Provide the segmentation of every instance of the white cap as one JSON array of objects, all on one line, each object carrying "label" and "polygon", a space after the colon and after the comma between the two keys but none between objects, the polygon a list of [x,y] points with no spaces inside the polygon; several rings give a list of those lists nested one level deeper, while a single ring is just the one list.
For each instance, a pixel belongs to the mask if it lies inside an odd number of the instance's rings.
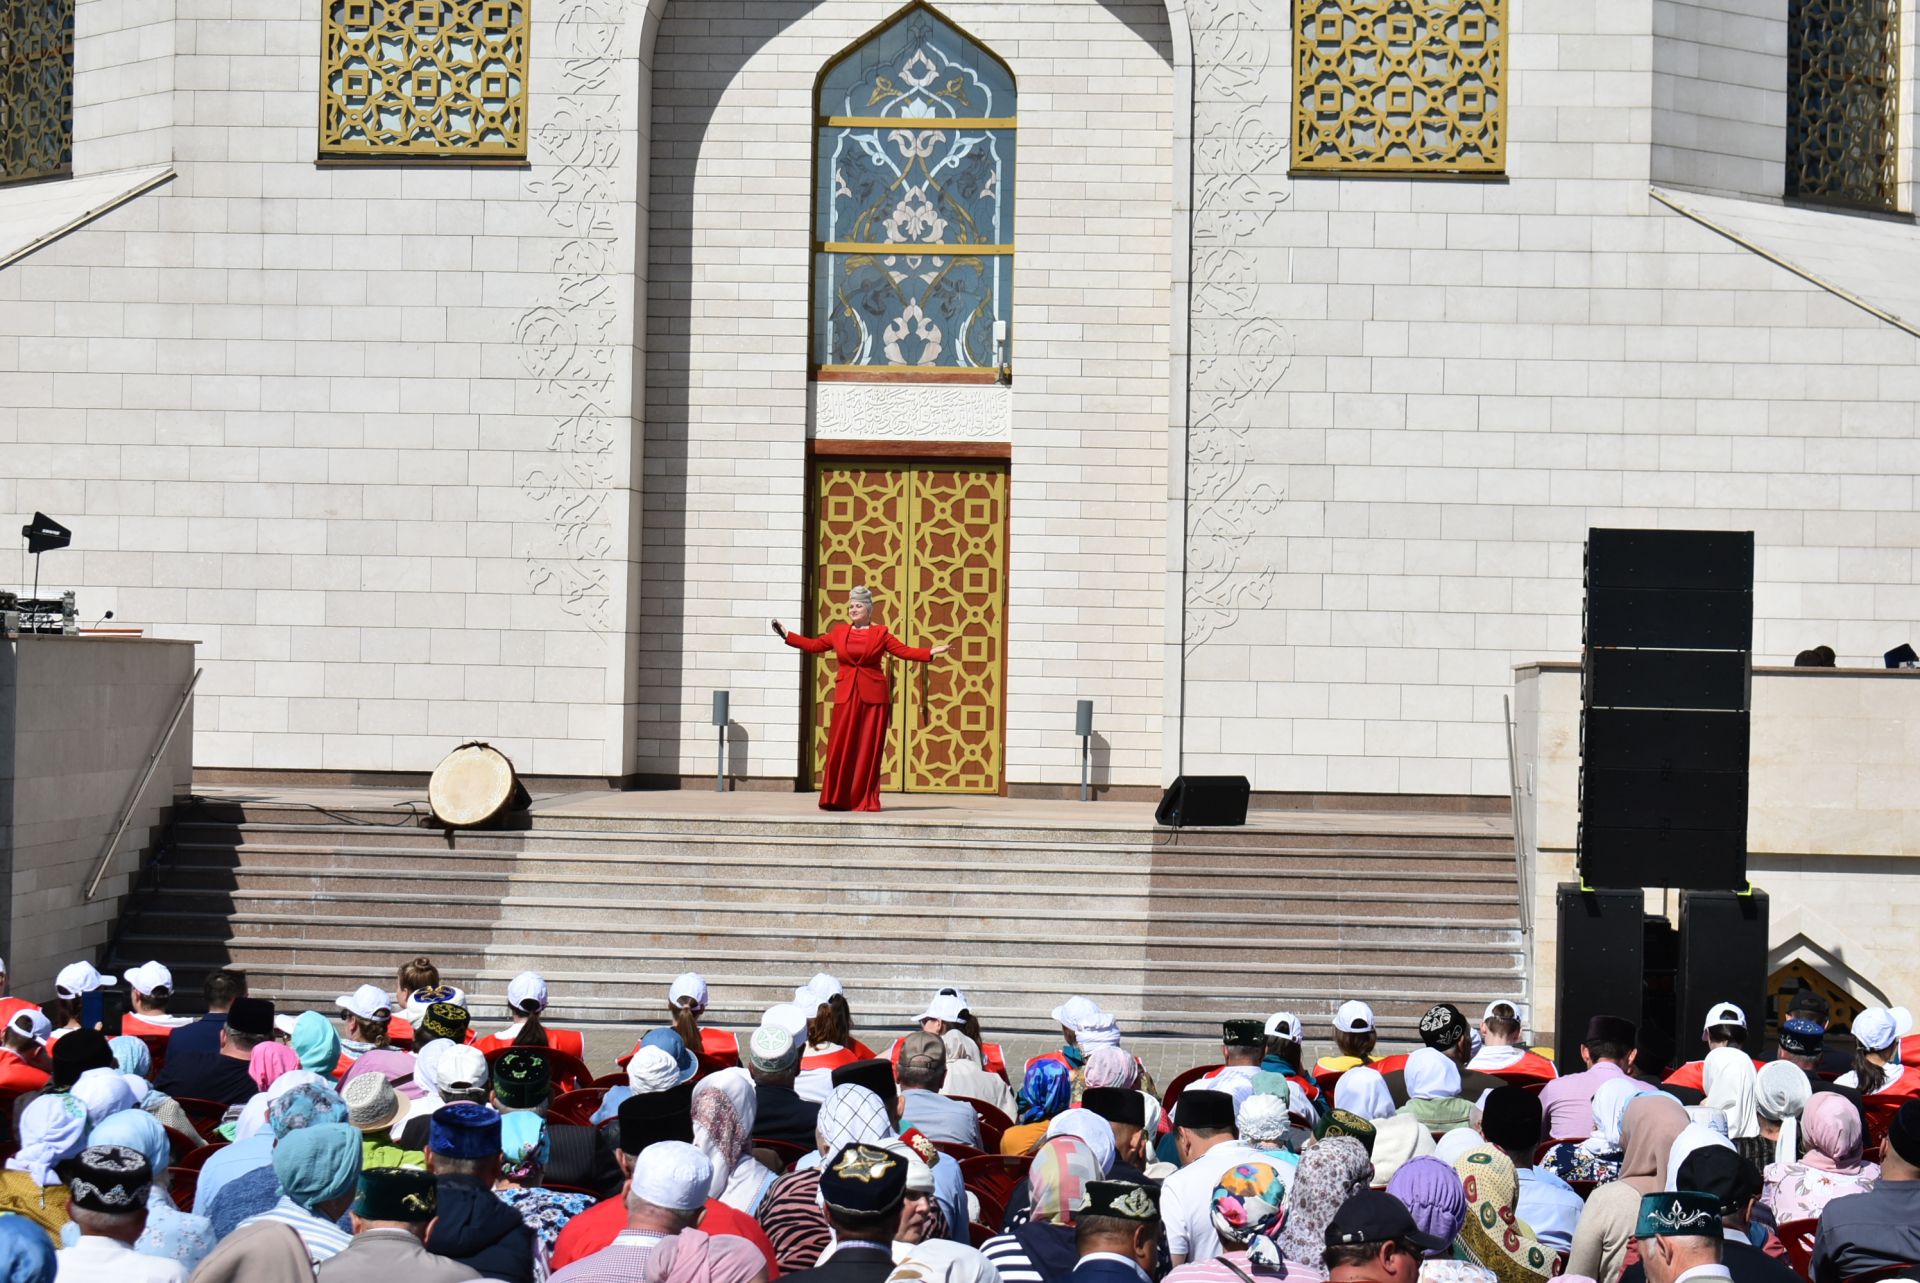
[{"label": "white cap", "polygon": [[1341,1004],[1333,1018],[1334,1027],[1339,1031],[1351,1033],[1372,1032],[1375,1028],[1375,1018],[1372,1009],[1365,1003],[1355,1000],[1350,1000]]},{"label": "white cap", "polygon": [[1488,1003],[1484,1009],[1482,1018],[1483,1022],[1497,1018],[1517,1020],[1522,1020],[1520,1004],[1511,1000],[1497,999]]},{"label": "white cap", "polygon": [[1704,1029],[1709,1029],[1717,1025],[1730,1025],[1745,1029],[1747,1025],[1747,1020],[1743,1011],[1739,1006],[1731,1003],[1720,1003],[1710,1009],[1705,1019]]},{"label": "white cap", "polygon": [[794,1003],[810,1015],[834,996],[843,994],[843,989],[838,980],[828,973],[818,973],[807,982],[795,990]]},{"label": "white cap", "polygon": [[936,991],[938,995],[955,997],[960,1003],[962,1007],[969,1007],[968,998],[964,991],[956,987],[950,986],[944,986]]},{"label": "white cap", "polygon": [[1090,1000],[1080,995],[1074,995],[1052,1010],[1051,1015],[1055,1022],[1066,1028],[1077,1030],[1081,1024],[1095,1016],[1099,1011],[1098,1006]]},{"label": "white cap", "polygon": [[689,1212],[705,1207],[713,1175],[712,1164],[703,1152],[694,1146],[680,1141],[659,1141],[645,1148],[635,1161],[630,1183],[630,1197],[672,1211]]},{"label": "white cap", "polygon": [[1910,1011],[1903,1007],[1889,1009],[1876,1007],[1864,1010],[1852,1023],[1851,1032],[1856,1043],[1865,1050],[1882,1051],[1893,1045],[1913,1029],[1914,1019]]},{"label": "white cap", "polygon": [[956,997],[945,994],[936,994],[929,1003],[926,1010],[915,1019],[923,1022],[927,1020],[938,1020],[948,1024],[958,1024],[962,1022],[966,1009],[962,1001]]},{"label": "white cap", "polygon": [[164,988],[171,991],[174,983],[170,970],[159,961],[150,961],[125,971],[122,976],[133,989],[143,994],[151,995]]},{"label": "white cap", "polygon": [[1303,1028],[1300,1018],[1292,1012],[1282,1011],[1269,1016],[1265,1026],[1265,1035],[1270,1038],[1279,1038],[1290,1041],[1298,1041],[1302,1038]]},{"label": "white cap", "polygon": [[373,1020],[392,1015],[393,999],[386,991],[372,984],[362,984],[350,994],[342,995],[335,1000],[338,1007],[366,1020]]},{"label": "white cap", "polygon": [[709,1003],[709,989],[706,980],[699,973],[689,972],[683,974],[674,980],[669,989],[669,1002],[677,1007],[683,998],[691,999],[693,1008],[698,1013],[706,1011]]},{"label": "white cap", "polygon": [[475,1090],[485,1088],[489,1081],[489,1070],[485,1055],[478,1048],[468,1044],[451,1044],[442,1051],[434,1065],[433,1075],[442,1090]]},{"label": "white cap", "polygon": [[103,987],[113,986],[117,981],[115,976],[98,972],[92,964],[84,961],[70,964],[60,970],[55,981],[55,993],[65,999],[72,1000]]},{"label": "white cap", "polygon": [[520,1012],[527,1003],[535,1003],[540,1010],[544,1010],[548,1002],[548,989],[544,978],[536,973],[529,971],[516,975],[509,984],[507,991],[508,1004],[516,1012]]},{"label": "white cap", "polygon": [[44,1045],[52,1031],[50,1021],[40,1010],[32,1008],[21,1008],[8,1022],[8,1032],[31,1039],[37,1043]]},{"label": "white cap", "polygon": [[783,1028],[796,1038],[806,1035],[809,1021],[813,1013],[811,1009],[804,1010],[797,1004],[781,1003],[768,1008],[761,1018],[761,1024]]},{"label": "white cap", "polygon": [[286,1012],[276,1012],[273,1023],[275,1030],[291,1036],[294,1031],[298,1018],[297,1014]]}]

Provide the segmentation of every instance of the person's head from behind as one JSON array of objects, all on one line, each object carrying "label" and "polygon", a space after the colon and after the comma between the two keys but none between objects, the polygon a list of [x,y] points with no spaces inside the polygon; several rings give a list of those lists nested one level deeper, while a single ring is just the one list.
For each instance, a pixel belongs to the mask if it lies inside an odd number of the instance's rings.
[{"label": "person's head from behind", "polygon": [[1324,1265],[1334,1283],[1363,1280],[1375,1283],[1412,1283],[1418,1276],[1422,1260],[1451,1246],[1422,1233],[1405,1205],[1385,1191],[1367,1190],[1350,1196],[1335,1213],[1325,1232]]},{"label": "person's head from behind", "polygon": [[146,1228],[148,1195],[153,1174],[149,1161],[139,1150],[119,1145],[94,1145],[82,1151],[72,1163],[73,1174],[69,1182],[69,1214],[84,1236],[106,1237],[131,1245]]},{"label": "person's head from behind", "polygon": [[44,1052],[46,1041],[54,1028],[44,1014],[31,1008],[22,1008],[10,1018],[0,1039],[0,1046],[24,1059],[30,1059]]},{"label": "person's head from behind", "polygon": [[702,1219],[713,1174],[711,1160],[692,1144],[675,1140],[661,1140],[650,1145],[634,1157],[626,1195],[629,1229],[659,1234],[671,1234],[697,1226]]},{"label": "person's head from behind", "polygon": [[1418,1021],[1418,1032],[1426,1047],[1441,1053],[1463,1067],[1472,1056],[1469,1024],[1465,1016],[1458,1007],[1450,1003],[1440,1003],[1429,1008]]},{"label": "person's head from behind", "polygon": [[402,999],[418,990],[431,990],[440,988],[441,978],[439,970],[432,960],[424,956],[418,956],[401,964],[397,970],[397,992]]},{"label": "person's head from behind", "polygon": [[1235,1166],[1216,1179],[1211,1201],[1211,1222],[1223,1246],[1231,1252],[1255,1249],[1260,1240],[1276,1240],[1284,1223],[1286,1212],[1287,1186],[1277,1164],[1260,1161],[1248,1161]]},{"label": "person's head from behind", "polygon": [[1535,1149],[1540,1139],[1544,1117],[1543,1108],[1536,1094],[1518,1086],[1504,1086],[1490,1091],[1483,1100],[1481,1132],[1487,1142],[1502,1150],[1518,1169],[1531,1168]]},{"label": "person's head from behind", "polygon": [[1146,1130],[1146,1098],[1140,1091],[1130,1088],[1106,1087],[1089,1087],[1083,1092],[1082,1107],[1106,1120],[1113,1131],[1117,1155],[1120,1160],[1136,1168],[1143,1168],[1150,1160]]},{"label": "person's head from behind", "polygon": [[232,968],[221,968],[209,972],[203,980],[203,995],[208,1012],[214,1014],[228,1012],[236,999],[246,996],[249,991],[245,974]]},{"label": "person's head from behind", "polygon": [[908,1169],[905,1159],[880,1145],[855,1142],[828,1156],[820,1171],[819,1196],[828,1221],[843,1248],[851,1239],[884,1247],[892,1242],[902,1220]]},{"label": "person's head from behind", "polygon": [[371,1048],[383,1047],[388,1044],[394,1000],[387,992],[375,985],[362,984],[349,994],[342,995],[335,1001],[342,1015],[345,1040]]},{"label": "person's head from behind", "polygon": [[286,1199],[330,1222],[337,1221],[351,1206],[358,1191],[363,1155],[363,1134],[349,1123],[331,1122],[298,1128],[277,1140],[272,1151],[272,1165]]},{"label": "person's head from behind", "polygon": [[170,970],[157,960],[126,969],[122,976],[127,985],[130,1004],[135,1013],[146,1015],[166,1015],[173,995],[173,980]]},{"label": "person's head from behind", "polygon": [[1831,1014],[1831,1005],[1827,999],[1814,989],[1803,987],[1795,992],[1789,999],[1784,1015],[1785,1020],[1802,1019],[1817,1021],[1824,1031],[1828,1024]]},{"label": "person's head from behind", "polygon": [[1636,1057],[1638,1030],[1634,1023],[1618,1017],[1603,1015],[1595,1015],[1590,1018],[1581,1046],[1583,1060],[1590,1067],[1604,1062],[1611,1063],[1624,1069],[1631,1065]]},{"label": "person's head from behind", "polygon": [[1683,1274],[1701,1265],[1720,1265],[1725,1235],[1717,1197],[1707,1193],[1685,1189],[1642,1196],[1634,1234],[1649,1283],[1672,1283]]},{"label": "person's head from behind", "polygon": [[1486,1006],[1480,1026],[1482,1041],[1484,1046],[1518,1046],[1524,1042],[1524,1030],[1517,1005],[1507,1000],[1496,1000]]},{"label": "person's head from behind", "polygon": [[1097,1253],[1111,1253],[1126,1257],[1151,1275],[1157,1262],[1161,1225],[1157,1191],[1151,1187],[1124,1181],[1098,1180],[1086,1183],[1082,1208],[1075,1213],[1074,1226],[1077,1253],[1081,1258]]},{"label": "person's head from behind", "polygon": [[940,1036],[923,1031],[916,1031],[907,1035],[903,1042],[896,1075],[898,1086],[903,1089],[917,1089],[937,1093],[941,1091],[947,1076],[947,1062],[945,1045]]},{"label": "person's head from behind", "polygon": [[616,1157],[623,1172],[631,1176],[640,1155],[654,1146],[668,1141],[691,1145],[695,1136],[691,1107],[692,1083],[683,1083],[661,1091],[632,1095],[622,1102],[618,1112],[618,1149]]},{"label": "person's head from behind", "polygon": [[1218,1145],[1238,1137],[1234,1097],[1229,1093],[1193,1086],[1182,1093],[1174,1109],[1174,1129],[1179,1153],[1183,1166]]},{"label": "person's head from behind", "polygon": [[432,1114],[426,1155],[428,1170],[440,1175],[469,1178],[491,1185],[497,1176],[502,1157],[501,1138],[501,1114],[484,1105],[463,1102],[443,1106]]},{"label": "person's head from behind", "polygon": [[358,1190],[350,1211],[352,1227],[356,1235],[373,1230],[399,1230],[423,1240],[430,1234],[437,1217],[437,1178],[431,1173],[416,1169],[387,1167],[364,1169],[360,1174]]},{"label": "person's head from behind", "polygon": [[491,1072],[484,1054],[476,1047],[468,1045],[453,1045],[440,1050],[438,1058],[433,1064],[433,1074],[443,1103],[474,1103],[484,1105],[490,1101]]},{"label": "person's head from behind", "polygon": [[1814,1074],[1824,1050],[1825,1027],[1822,1021],[1802,1016],[1791,1016],[1782,1022],[1779,1037],[1778,1060],[1793,1064],[1809,1075]]},{"label": "person's head from behind", "polygon": [[1365,1061],[1370,1059],[1377,1040],[1376,1023],[1373,1011],[1367,1004],[1356,1000],[1350,1000],[1341,1004],[1333,1017],[1333,1035],[1336,1046],[1341,1056]]},{"label": "person's head from behind", "polygon": [[250,1060],[255,1048],[275,1038],[275,1009],[272,1001],[242,995],[234,1000],[219,1034],[221,1053],[232,1058]]},{"label": "person's head from behind", "polygon": [[1920,1180],[1920,1101],[1910,1101],[1901,1106],[1890,1122],[1881,1160],[1881,1181],[1903,1182]]},{"label": "person's head from behind", "polygon": [[545,1048],[513,1046],[491,1063],[492,1089],[491,1105],[501,1113],[524,1110],[544,1113],[551,1102],[551,1070]]},{"label": "person's head from behind", "polygon": [[1232,1019],[1222,1022],[1222,1063],[1229,1066],[1258,1066],[1265,1054],[1265,1035],[1263,1022],[1253,1019]]},{"label": "person's head from behind", "polygon": [[548,1046],[548,1038],[543,1025],[543,1014],[549,1005],[549,993],[546,981],[537,973],[529,971],[515,976],[508,986],[507,1004],[520,1026],[513,1040],[515,1046]]},{"label": "person's head from behind", "polygon": [[1296,1069],[1302,1068],[1302,1046],[1304,1031],[1303,1023],[1295,1013],[1282,1011],[1271,1014],[1264,1026],[1266,1056],[1278,1058]]},{"label": "person's head from behind", "polygon": [[1732,1003],[1723,1002],[1715,1005],[1707,1014],[1702,1036],[1710,1051],[1729,1046],[1737,1048],[1745,1047],[1748,1035],[1746,1016],[1740,1007]]},{"label": "person's head from behind", "polygon": [[893,1068],[885,1059],[871,1059],[840,1066],[832,1071],[831,1082],[834,1090],[849,1085],[863,1087],[880,1101],[891,1123],[897,1124],[901,1121],[903,1106]]},{"label": "person's head from behind", "polygon": [[763,1025],[751,1035],[748,1043],[746,1061],[749,1072],[757,1086],[791,1089],[796,1081],[804,1048],[800,1042],[788,1029],[775,1025]]},{"label": "person's head from behind", "polygon": [[1711,1144],[1695,1150],[1684,1158],[1674,1178],[1677,1187],[1709,1195],[1718,1201],[1719,1216],[1725,1226],[1744,1232],[1750,1222],[1752,1211],[1762,1191],[1762,1174],[1751,1161],[1732,1148]]}]

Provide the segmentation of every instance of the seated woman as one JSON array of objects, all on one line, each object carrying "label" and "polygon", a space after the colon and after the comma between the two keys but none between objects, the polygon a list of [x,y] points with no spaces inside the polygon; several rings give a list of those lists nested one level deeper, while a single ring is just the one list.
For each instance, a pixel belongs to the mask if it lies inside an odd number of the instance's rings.
[{"label": "seated woman", "polygon": [[4,1172],[0,1172],[0,1212],[15,1212],[32,1220],[48,1233],[50,1241],[58,1246],[60,1232],[69,1223],[68,1207],[69,1193],[57,1166],[78,1155],[85,1147],[89,1121],[84,1104],[69,1093],[43,1095],[26,1107],[18,1121],[19,1150],[6,1160]]},{"label": "seated woman", "polygon": [[1803,1151],[1797,1160],[1771,1163],[1764,1171],[1761,1201],[1772,1209],[1777,1223],[1817,1217],[1832,1199],[1869,1190],[1879,1178],[1880,1168],[1862,1157],[1863,1139],[1859,1111],[1839,1092],[1815,1092],[1804,1109],[1798,1131],[1798,1142]]},{"label": "seated woman", "polygon": [[1592,1102],[1593,1131],[1584,1141],[1562,1141],[1546,1151],[1537,1165],[1552,1171],[1565,1182],[1585,1181],[1603,1184],[1619,1179],[1624,1153],[1622,1131],[1627,1108],[1637,1096],[1651,1092],[1653,1088],[1639,1080],[1623,1077],[1609,1080],[1595,1092]]},{"label": "seated woman", "polygon": [[1284,1261],[1277,1239],[1286,1217],[1287,1189],[1281,1169],[1270,1162],[1248,1161],[1226,1171],[1217,1181],[1212,1196],[1211,1221],[1225,1251],[1219,1258],[1176,1266],[1165,1278],[1164,1283],[1245,1283],[1250,1279],[1301,1280],[1318,1277]]},{"label": "seated woman", "polygon": [[1472,1103],[1460,1098],[1461,1076],[1458,1065],[1443,1052],[1423,1046],[1407,1058],[1404,1076],[1408,1099],[1398,1112],[1416,1118],[1432,1132],[1441,1134],[1470,1124],[1472,1115]]}]

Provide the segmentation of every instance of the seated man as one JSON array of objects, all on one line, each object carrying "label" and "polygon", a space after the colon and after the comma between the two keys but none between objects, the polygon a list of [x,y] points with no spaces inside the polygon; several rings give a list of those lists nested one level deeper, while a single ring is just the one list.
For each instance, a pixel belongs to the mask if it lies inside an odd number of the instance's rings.
[{"label": "seated man", "polygon": [[424,1171],[400,1168],[375,1168],[361,1172],[359,1190],[350,1212],[354,1235],[348,1247],[318,1266],[317,1283],[392,1283],[400,1278],[412,1283],[457,1283],[482,1277],[475,1270],[425,1250],[422,1240],[437,1215],[437,1178]]},{"label": "seated man", "polygon": [[979,1150],[983,1145],[977,1114],[972,1105],[940,1094],[946,1078],[946,1049],[941,1037],[918,1030],[906,1036],[895,1075],[900,1091],[900,1113],[905,1124],[918,1129],[931,1140],[967,1145]]},{"label": "seated man", "polygon": [[146,1228],[152,1171],[146,1158],[138,1151],[123,1146],[103,1145],[85,1149],[75,1161],[68,1211],[81,1236],[77,1243],[58,1252],[58,1278],[69,1283],[184,1283],[187,1273],[183,1263],[138,1254],[132,1246]]},{"label": "seated man", "polygon": [[254,1048],[274,1037],[274,1003],[264,999],[241,997],[235,999],[225,1021],[218,1031],[218,1050],[213,1052],[193,1051],[171,1053],[153,1086],[167,1096],[203,1099],[229,1105],[246,1102],[259,1090],[248,1069]]}]

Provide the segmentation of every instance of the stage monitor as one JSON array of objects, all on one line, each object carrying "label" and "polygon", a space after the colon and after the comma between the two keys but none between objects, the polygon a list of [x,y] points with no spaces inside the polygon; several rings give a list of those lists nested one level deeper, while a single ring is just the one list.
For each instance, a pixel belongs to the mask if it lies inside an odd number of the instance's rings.
[{"label": "stage monitor", "polygon": [[1638,890],[1583,891],[1576,883],[1560,883],[1557,889],[1557,962],[1555,986],[1555,1055],[1562,1072],[1572,1072],[1582,1064],[1580,1047],[1590,1018],[1596,1015],[1614,1016],[1639,1024],[1642,1020],[1645,896]]},{"label": "stage monitor", "polygon": [[1244,825],[1250,796],[1250,783],[1245,776],[1180,776],[1165,792],[1155,813],[1156,824],[1170,827],[1211,827]]}]

